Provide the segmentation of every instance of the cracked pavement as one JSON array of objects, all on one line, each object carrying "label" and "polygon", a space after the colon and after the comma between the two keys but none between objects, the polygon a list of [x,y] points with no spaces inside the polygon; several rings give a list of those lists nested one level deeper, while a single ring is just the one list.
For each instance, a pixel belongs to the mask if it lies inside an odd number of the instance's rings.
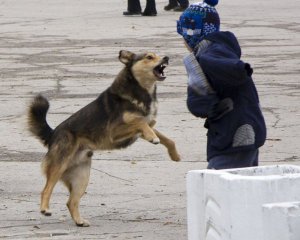
[{"label": "cracked pavement", "polygon": [[[158,17],[125,17],[121,15],[126,8],[127,1],[105,0],[68,1],[14,0],[0,0],[0,75],[1,79],[0,94],[0,238],[11,239],[137,239],[153,240],[187,239],[185,177],[188,170],[206,168],[205,152],[206,142],[203,120],[194,118],[188,111],[185,104],[187,79],[182,59],[186,52],[181,39],[176,32],[176,22],[180,13],[162,11],[166,1],[157,0]],[[90,228],[79,228],[74,225],[65,204],[68,197],[67,190],[59,183],[55,189],[51,199],[52,217],[44,217],[39,212],[40,193],[45,182],[40,170],[40,162],[46,150],[26,129],[26,113],[28,104],[35,94],[42,93],[50,99],[48,122],[54,127],[73,113],[94,99],[102,91],[108,87],[122,67],[117,58],[121,48],[137,52],[152,51],[170,57],[170,65],[166,70],[168,78],[158,85],[159,110],[157,128],[176,141],[183,160],[178,163],[170,161],[164,148],[147,143],[141,140],[125,150],[98,152],[94,154],[90,181],[87,191],[81,202],[81,214],[92,223]],[[222,30],[234,31],[241,44],[244,60],[251,63],[254,70],[254,78],[259,94],[268,129],[268,139],[260,151],[260,165],[283,164],[300,164],[300,68],[300,17],[298,13],[300,2],[272,0],[263,2],[256,0],[244,2],[233,0],[229,2],[221,1],[217,7],[221,18]]]}]

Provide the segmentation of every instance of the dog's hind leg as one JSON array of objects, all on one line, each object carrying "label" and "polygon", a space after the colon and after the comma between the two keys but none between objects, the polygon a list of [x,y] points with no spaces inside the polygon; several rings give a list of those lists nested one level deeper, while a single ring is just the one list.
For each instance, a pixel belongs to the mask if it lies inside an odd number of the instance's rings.
[{"label": "dog's hind leg", "polygon": [[79,210],[79,203],[81,198],[85,192],[89,181],[91,164],[92,150],[82,150],[77,153],[75,157],[77,164],[68,169],[63,175],[62,180],[65,184],[69,190],[70,194],[69,199],[67,203],[67,206],[69,210],[71,215],[77,226],[86,227],[90,225],[88,221],[82,218],[81,218]]},{"label": "dog's hind leg", "polygon": [[153,129],[155,133],[158,137],[160,139],[160,143],[164,145],[167,149],[170,157],[173,161],[180,161],[180,156],[177,151],[175,143],[170,139],[165,136],[161,133],[155,129]]},{"label": "dog's hind leg", "polygon": [[51,195],[56,184],[68,167],[70,160],[74,154],[75,145],[74,139],[71,134],[62,134],[55,144],[50,148],[44,160],[43,169],[44,167],[44,172],[46,176],[46,183],[44,188],[41,194],[41,204],[40,209],[41,213],[47,216],[51,216],[51,212],[49,210],[49,204]]},{"label": "dog's hind leg", "polygon": [[58,180],[59,180],[63,173],[64,169],[59,165],[52,164],[47,166],[46,173],[47,180],[44,188],[41,195],[41,205],[40,209],[41,213],[45,215],[46,216],[51,216],[51,213],[49,209],[49,204],[51,195],[54,188]]}]

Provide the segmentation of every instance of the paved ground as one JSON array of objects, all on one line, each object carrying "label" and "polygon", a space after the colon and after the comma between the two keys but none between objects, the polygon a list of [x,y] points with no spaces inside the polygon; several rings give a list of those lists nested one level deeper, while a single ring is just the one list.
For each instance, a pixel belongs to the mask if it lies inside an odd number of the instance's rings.
[{"label": "paved ground", "polygon": [[[0,238],[15,239],[135,239],[156,240],[186,239],[186,212],[185,175],[189,169],[205,169],[205,131],[202,127],[203,121],[189,114],[185,105],[186,75],[181,59],[186,52],[175,30],[175,24],[179,14],[162,10],[167,1],[157,0],[158,17],[122,17],[122,11],[126,9],[126,0],[87,0],[83,1],[51,0],[0,0],[0,133]],[[81,205],[82,214],[93,223],[90,228],[76,228],[72,222],[65,206],[67,191],[61,184],[55,189],[52,200],[53,216],[47,218],[39,215],[39,200],[44,181],[40,171],[40,162],[45,150],[38,141],[29,135],[26,129],[26,107],[32,96],[42,91],[52,102],[48,119],[53,127],[93,99],[108,86],[122,66],[116,58],[121,48],[139,52],[149,50],[171,57],[171,64],[167,70],[168,78],[158,86],[159,107],[158,128],[176,141],[183,159],[180,163],[170,162],[164,148],[141,141],[127,149],[120,151],[95,153],[90,183]],[[234,31],[240,40],[244,59],[252,64],[255,70],[254,75],[268,127],[268,139],[261,151],[261,165],[272,164],[300,164],[300,158],[300,84],[300,28],[299,1],[286,0],[221,1],[218,8],[222,21],[222,29]]]}]

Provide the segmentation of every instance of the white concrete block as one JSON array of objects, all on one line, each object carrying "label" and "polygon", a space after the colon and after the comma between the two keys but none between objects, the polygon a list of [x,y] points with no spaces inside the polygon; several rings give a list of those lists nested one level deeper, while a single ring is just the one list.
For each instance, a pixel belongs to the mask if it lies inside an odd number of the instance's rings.
[{"label": "white concrete block", "polygon": [[263,218],[264,236],[264,240],[300,240],[300,202],[285,202],[283,203],[275,203],[267,204],[263,205]]},{"label": "white concrete block", "polygon": [[281,165],[279,166],[268,166],[249,168],[222,170],[197,170],[189,171],[187,175],[187,201],[188,223],[188,240],[264,240],[262,205],[269,203],[291,201],[297,201],[300,197],[300,167],[291,165]]}]

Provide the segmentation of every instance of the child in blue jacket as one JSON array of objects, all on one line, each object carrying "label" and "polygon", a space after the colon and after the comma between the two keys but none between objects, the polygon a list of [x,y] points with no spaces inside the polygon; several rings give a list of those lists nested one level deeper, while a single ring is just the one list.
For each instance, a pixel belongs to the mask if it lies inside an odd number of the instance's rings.
[{"label": "child in blue jacket", "polygon": [[218,0],[204,0],[204,2],[192,4],[184,11],[177,22],[177,32],[183,37],[186,47],[191,53],[183,59],[188,75],[188,90],[187,105],[190,112],[197,117],[206,118],[204,127],[208,129],[207,134],[207,157],[209,169],[221,169],[258,166],[258,149],[264,144],[266,137],[266,127],[263,115],[260,106],[257,91],[251,76],[253,72],[251,65],[240,60],[241,54],[241,50],[238,42],[233,33],[220,31],[220,21],[219,16],[214,6],[218,3]]}]

